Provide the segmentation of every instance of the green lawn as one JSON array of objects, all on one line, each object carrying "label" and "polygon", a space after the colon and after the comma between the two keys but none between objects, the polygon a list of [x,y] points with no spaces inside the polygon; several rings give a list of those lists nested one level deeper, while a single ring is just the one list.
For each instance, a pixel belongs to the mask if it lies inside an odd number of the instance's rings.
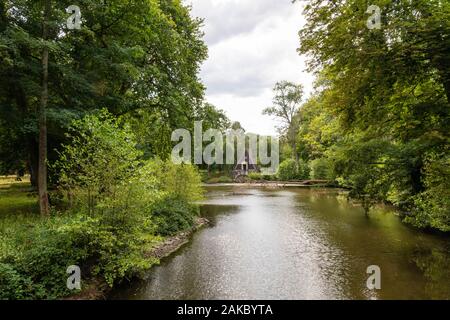
[{"label": "green lawn", "polygon": [[0,176],[0,218],[15,216],[33,215],[38,214],[37,194],[31,190],[31,186],[26,176],[23,181],[17,182],[14,177],[10,177]]}]

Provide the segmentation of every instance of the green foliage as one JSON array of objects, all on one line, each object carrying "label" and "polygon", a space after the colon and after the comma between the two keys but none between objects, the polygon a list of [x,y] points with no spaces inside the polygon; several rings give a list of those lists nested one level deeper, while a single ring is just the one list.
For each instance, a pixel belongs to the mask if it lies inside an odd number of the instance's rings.
[{"label": "green foliage", "polygon": [[411,210],[411,215],[405,218],[406,220],[416,226],[424,228],[434,228],[446,232],[450,232],[450,158],[449,154],[443,155],[434,154],[429,156],[424,167],[424,182],[426,187],[425,191],[419,194],[414,197],[414,206]]},{"label": "green foliage", "polygon": [[194,227],[194,217],[199,214],[198,207],[176,198],[167,198],[159,203],[157,203],[153,211],[154,220],[156,224],[158,234],[165,236],[173,235],[180,231]]},{"label": "green foliage", "polygon": [[250,179],[255,180],[263,180],[264,177],[263,176],[261,173],[254,172],[250,172],[252,173],[248,173],[250,174],[248,175]]},{"label": "green foliage", "polygon": [[160,182],[162,190],[171,197],[190,203],[202,200],[203,198],[203,190],[201,186],[201,176],[197,168],[191,165],[181,164],[177,165],[169,160],[164,162],[158,161],[154,164],[159,167],[158,170],[161,173],[157,176]]},{"label": "green foliage", "polygon": [[331,112],[326,104],[324,95],[320,95],[318,96],[314,96],[304,103],[302,107],[299,111],[298,116],[302,119],[297,138],[297,143],[299,147],[300,158],[307,162],[316,159],[325,157],[328,149],[337,143],[342,139],[342,131],[339,125],[338,119]]},{"label": "green foliage", "polygon": [[332,163],[326,158],[319,158],[321,159],[316,159],[311,161],[310,163],[311,177],[312,179],[325,180],[332,180],[333,178],[333,174]]},{"label": "green foliage", "polygon": [[310,169],[309,164],[301,160],[298,163],[298,168],[297,179],[305,180],[310,178]]},{"label": "green foliage", "polygon": [[141,154],[136,148],[136,144],[134,136],[128,128],[121,128],[117,120],[105,110],[97,114],[88,115],[81,120],[74,121],[67,136],[71,144],[63,146],[59,159],[55,165],[55,170],[59,172],[60,178],[58,182],[60,188],[72,206],[88,205],[87,212],[92,212],[97,203],[110,199],[115,198],[117,189],[132,178],[138,168],[138,159]]},{"label": "green foliage", "polygon": [[133,231],[121,232],[113,226],[105,224],[101,218],[95,218],[72,214],[68,216],[54,217],[48,220],[41,221],[32,226],[24,227],[13,221],[9,221],[8,226],[12,229],[6,238],[11,250],[2,249],[0,260],[0,282],[6,285],[0,296],[3,299],[20,299],[24,298],[39,299],[53,299],[73,293],[66,288],[67,268],[72,265],[77,265],[89,267],[89,263],[95,263],[95,267],[88,269],[83,274],[85,280],[93,274],[100,274],[111,285],[117,280],[144,270],[150,267],[157,260],[144,257],[144,250],[159,239],[149,233],[153,230],[148,225],[136,226]]},{"label": "green foliage", "polygon": [[277,176],[275,175],[263,175],[263,180],[268,181],[275,181],[277,180]]},{"label": "green foliage", "polygon": [[285,136],[291,148],[292,154],[292,159],[298,160],[297,149],[297,143],[296,139],[299,127],[299,120],[296,114],[303,98],[304,90],[303,85],[286,81],[282,81],[276,83],[273,89],[274,92],[273,105],[263,110],[263,114],[273,116],[281,121],[281,125],[278,129],[279,133]]},{"label": "green foliage", "polygon": [[308,165],[304,162],[300,160],[298,164],[295,160],[289,159],[282,162],[279,167],[277,174],[278,179],[285,180],[308,179],[310,174],[310,170]]},{"label": "green foliage", "polygon": [[217,183],[232,183],[233,181],[233,179],[231,177],[227,176],[220,176],[217,181],[219,182]]},{"label": "green foliage", "polygon": [[160,235],[168,235],[192,227],[199,208],[193,202],[202,199],[200,176],[196,168],[190,165],[178,165],[160,160],[142,160],[141,152],[136,149],[136,140],[126,125],[122,126],[111,114],[103,111],[75,121],[69,131],[69,137],[72,143],[62,147],[59,160],[53,169],[60,171],[59,192],[69,208],[63,214],[55,212],[51,218],[32,223],[29,218],[14,218],[0,220],[0,284],[4,285],[0,298],[7,299],[29,298],[36,299],[53,299],[70,294],[66,287],[67,266],[78,265],[82,267],[84,277],[98,276],[104,279],[110,286],[124,278],[139,274],[151,267],[158,260],[147,255],[151,248],[161,240]]},{"label": "green foliage", "polygon": [[278,172],[277,174],[279,179],[284,180],[292,180],[297,178],[298,174],[298,169],[296,161],[292,159],[290,159],[282,162],[279,167]]},{"label": "green foliage", "polygon": [[220,176],[207,179],[207,183],[213,184],[216,183],[232,183],[234,182],[232,178],[229,176],[224,175],[220,175]]},{"label": "green foliage", "polygon": [[24,276],[14,269],[13,265],[2,263],[0,263],[0,286],[2,289],[0,292],[0,299],[3,300],[15,299],[19,300],[28,299],[32,298],[34,293],[31,279]]},{"label": "green foliage", "polygon": [[54,150],[67,141],[64,135],[70,122],[94,110],[105,108],[115,115],[122,115],[129,120],[142,121],[152,135],[143,148],[149,156],[165,157],[170,151],[170,134],[174,128],[187,128],[192,122],[191,115],[204,112],[201,108],[204,89],[198,76],[201,64],[207,56],[207,48],[202,39],[201,20],[191,17],[190,8],[181,1],[154,0],[136,1],[114,0],[101,3],[93,0],[84,0],[78,4],[82,9],[82,30],[67,30],[65,22],[69,16],[65,10],[72,3],[68,1],[52,1],[49,41],[45,44],[41,39],[43,1],[7,0],[1,1],[0,14],[0,171],[15,171],[36,166],[37,142],[38,133],[36,112],[40,99],[41,75],[41,53],[44,44],[48,45],[50,53],[49,68],[48,139],[50,165],[58,158]]},{"label": "green foliage", "polygon": [[[317,92],[305,103],[297,114],[302,124],[296,139],[299,146],[300,157],[306,161],[311,161],[312,177],[317,176],[322,167],[320,159],[325,158],[331,162],[333,174],[341,185],[350,189],[350,195],[362,201],[366,211],[378,200],[392,203],[408,214],[407,221],[421,227],[428,227],[445,231],[449,231],[447,186],[441,179],[447,179],[448,175],[443,169],[446,162],[444,154],[448,154],[450,125],[450,45],[447,40],[450,34],[450,3],[436,0],[428,1],[382,1],[374,4],[380,6],[382,15],[382,28],[370,30],[367,26],[367,3],[363,1],[336,1],[332,6],[321,0],[312,0],[305,7],[304,14],[306,23],[300,32],[301,42],[299,52],[309,57],[308,67],[318,75],[316,84]],[[430,160],[430,155],[440,155]]]}]

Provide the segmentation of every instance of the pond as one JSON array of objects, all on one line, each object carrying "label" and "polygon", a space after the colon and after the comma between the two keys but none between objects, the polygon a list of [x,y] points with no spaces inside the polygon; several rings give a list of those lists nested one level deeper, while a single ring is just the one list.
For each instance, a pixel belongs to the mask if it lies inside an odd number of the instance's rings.
[{"label": "pond", "polygon": [[[202,215],[211,221],[210,225],[194,234],[190,242],[151,270],[145,280],[137,280],[118,287],[111,295],[111,299],[439,299],[450,299],[450,238],[439,235],[428,234],[414,229],[404,224],[390,207],[377,207],[366,217],[362,208],[347,201],[346,194],[339,190],[326,189],[292,188],[278,189],[229,186],[229,187],[208,187],[207,199],[202,206]],[[379,266],[381,271],[381,290],[371,290],[367,289],[367,268],[373,265]]]}]

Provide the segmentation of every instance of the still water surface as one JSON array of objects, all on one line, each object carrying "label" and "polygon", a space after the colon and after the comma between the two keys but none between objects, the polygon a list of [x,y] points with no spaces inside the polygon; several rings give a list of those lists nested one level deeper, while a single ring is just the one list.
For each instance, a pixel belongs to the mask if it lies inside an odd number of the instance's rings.
[{"label": "still water surface", "polygon": [[[233,187],[210,187],[201,214],[211,221],[210,225],[194,234],[190,243],[152,269],[145,280],[132,282],[118,288],[112,295],[111,299],[450,299],[450,238],[419,232],[403,224],[391,209],[384,207],[376,208],[367,218],[361,208],[348,202],[345,195],[341,191],[333,190],[296,188],[276,189]],[[366,288],[367,268],[371,265],[378,265],[381,269],[381,290],[371,291]]]}]

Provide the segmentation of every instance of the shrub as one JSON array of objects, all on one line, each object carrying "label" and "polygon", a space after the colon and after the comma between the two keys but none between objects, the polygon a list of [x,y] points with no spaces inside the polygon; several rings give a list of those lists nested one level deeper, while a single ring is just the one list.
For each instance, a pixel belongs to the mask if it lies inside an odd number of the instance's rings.
[{"label": "shrub", "polygon": [[66,213],[35,221],[21,219],[0,223],[0,299],[54,299],[72,293],[66,288],[67,266],[78,265],[82,268],[84,276],[95,275],[103,277],[110,286],[120,279],[143,272],[158,260],[145,255],[155,243],[162,240],[159,235],[168,235],[192,227],[199,208],[193,203],[203,198],[200,177],[196,168],[190,165],[177,165],[159,160],[144,161],[140,159],[141,153],[136,149],[133,135],[104,111],[97,115],[90,115],[74,123],[69,135],[72,143],[63,147],[60,159],[53,169],[60,170],[60,193],[64,202],[68,202],[70,209]]},{"label": "shrub", "polygon": [[234,182],[232,178],[228,176],[218,176],[220,177],[211,178],[206,182],[208,183],[232,183]]},{"label": "shrub", "polygon": [[54,299],[69,293],[66,287],[66,268],[71,265],[80,265],[82,261],[90,255],[89,244],[92,239],[88,236],[92,234],[92,230],[87,230],[78,223],[77,228],[80,232],[76,232],[71,223],[68,223],[67,217],[56,217],[36,223],[32,228],[20,226],[11,221],[10,225],[14,230],[14,235],[10,234],[8,240],[10,246],[16,250],[16,255],[2,253],[0,260],[1,269],[0,281],[8,289],[2,292],[1,299],[20,299],[24,298],[39,299]]},{"label": "shrub", "polygon": [[202,182],[206,183],[209,179],[209,174],[207,170],[199,170],[200,175],[201,179]]},{"label": "shrub", "polygon": [[24,276],[14,269],[13,265],[0,262],[0,300],[25,299],[34,297],[35,295],[33,291],[33,284],[30,278]]},{"label": "shrub", "polygon": [[198,201],[203,199],[203,189],[201,185],[201,176],[197,168],[193,165],[183,164],[177,165],[169,160],[165,162],[157,161],[155,165],[163,165],[158,169],[162,174],[157,175],[162,185],[162,190],[170,194],[170,196],[188,202],[188,203]]},{"label": "shrub", "polygon": [[446,232],[450,232],[450,156],[433,154],[429,155],[424,167],[423,172],[424,177],[425,191],[413,197],[414,206],[411,210],[411,215],[405,218],[406,221],[420,228],[434,228]]},{"label": "shrub", "polygon": [[312,179],[327,180],[331,180],[333,179],[332,166],[331,162],[328,159],[324,158],[319,158],[321,159],[316,159],[310,162],[311,177]]},{"label": "shrub", "polygon": [[73,293],[66,288],[67,267],[71,265],[79,265],[83,270],[83,281],[92,275],[98,275],[103,277],[111,287],[116,280],[145,271],[157,261],[153,258],[144,256],[145,251],[161,238],[154,236],[154,225],[148,220],[143,219],[132,228],[128,228],[126,232],[120,228],[105,223],[101,217],[89,217],[79,214],[72,214],[59,217],[53,217],[36,224],[33,228],[15,226],[15,236],[8,236],[8,245],[16,251],[3,250],[0,259],[0,284],[2,288],[0,295],[0,299],[53,299]]},{"label": "shrub", "polygon": [[310,169],[309,165],[305,162],[301,161],[299,161],[298,166],[298,173],[296,178],[298,179],[305,180],[310,178]]},{"label": "shrub", "polygon": [[121,127],[118,121],[105,110],[95,114],[88,115],[82,119],[74,121],[66,137],[72,142],[63,146],[59,159],[52,168],[59,172],[59,188],[71,206],[86,210],[90,213],[96,208],[98,202],[109,197],[115,197],[118,188],[122,185],[123,181],[127,181],[134,176],[139,165],[138,159],[143,154],[137,150],[135,138],[132,132],[126,127]]},{"label": "shrub", "polygon": [[296,179],[298,175],[298,169],[296,161],[291,159],[289,159],[282,162],[279,167],[277,175],[279,179],[284,180],[289,180]]},{"label": "shrub", "polygon": [[218,178],[218,182],[221,183],[232,183],[233,181],[233,179],[231,177],[227,176],[221,176]]},{"label": "shrub", "polygon": [[189,229],[193,227],[195,222],[194,217],[198,215],[199,213],[198,207],[176,198],[169,198],[162,201],[156,205],[153,211],[154,220],[157,226],[157,233],[163,236],[167,236],[175,234],[180,231]]},{"label": "shrub", "polygon": [[250,174],[249,172],[249,178],[253,180],[263,180],[264,178],[264,176],[260,173],[255,172],[251,172]]},{"label": "shrub", "polygon": [[289,159],[282,162],[279,167],[277,175],[278,179],[283,180],[307,179],[309,178],[310,171],[309,167],[305,162],[301,161],[297,164],[295,160]]}]

